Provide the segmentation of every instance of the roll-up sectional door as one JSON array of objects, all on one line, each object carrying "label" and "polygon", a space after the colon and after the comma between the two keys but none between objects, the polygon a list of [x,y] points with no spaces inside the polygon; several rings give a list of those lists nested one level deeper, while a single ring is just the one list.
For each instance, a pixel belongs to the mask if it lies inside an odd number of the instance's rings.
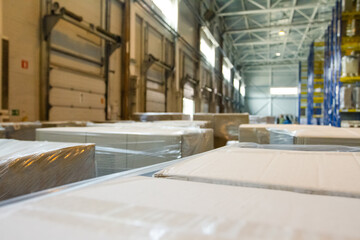
[{"label": "roll-up sectional door", "polygon": [[[150,68],[147,70],[146,79],[146,112],[166,112],[166,88],[165,69],[157,64],[152,64]],[[159,60],[163,60],[163,36],[155,29],[149,25],[147,25],[147,54],[152,55]]]},{"label": "roll-up sectional door", "polygon": [[[48,93],[49,113],[49,120],[78,120],[101,121],[105,121],[106,93],[106,84],[104,78],[102,57],[103,53],[102,40],[98,37],[90,34],[85,31],[62,20],[61,19],[52,32],[49,53],[50,66],[49,73],[49,89]],[[92,21],[97,22],[95,15]]]}]

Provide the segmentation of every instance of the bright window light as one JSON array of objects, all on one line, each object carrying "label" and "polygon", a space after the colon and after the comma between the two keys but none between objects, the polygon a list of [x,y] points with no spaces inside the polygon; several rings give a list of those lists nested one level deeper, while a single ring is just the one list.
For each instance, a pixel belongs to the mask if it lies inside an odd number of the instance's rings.
[{"label": "bright window light", "polygon": [[245,91],[245,85],[243,84],[241,84],[240,91],[241,96],[245,96],[246,92]]},{"label": "bright window light", "polygon": [[184,114],[193,115],[195,111],[195,105],[193,100],[187,98],[183,98],[183,112]]},{"label": "bright window light", "polygon": [[283,36],[287,33],[284,32],[286,31],[280,30],[278,34],[280,35],[278,36]]},{"label": "bright window light", "polygon": [[225,80],[229,82],[231,78],[231,70],[228,66],[227,64],[223,64],[222,72]]},{"label": "bright window light", "polygon": [[177,0],[152,0],[153,2],[160,10],[165,17],[169,24],[176,29],[177,29],[177,23],[178,17]]},{"label": "bright window light", "polygon": [[234,88],[237,90],[239,90],[240,86],[240,83],[238,79],[234,79]]},{"label": "bright window light", "polygon": [[279,56],[281,56],[281,54],[282,53],[278,52],[274,55]]},{"label": "bright window light", "polygon": [[273,95],[297,95],[298,93],[298,88],[296,87],[278,87],[274,88],[270,88],[270,94]]},{"label": "bright window light", "polygon": [[205,56],[208,62],[214,67],[215,65],[215,48],[212,44],[207,42],[206,40],[202,38],[200,42],[200,50],[204,56]]}]

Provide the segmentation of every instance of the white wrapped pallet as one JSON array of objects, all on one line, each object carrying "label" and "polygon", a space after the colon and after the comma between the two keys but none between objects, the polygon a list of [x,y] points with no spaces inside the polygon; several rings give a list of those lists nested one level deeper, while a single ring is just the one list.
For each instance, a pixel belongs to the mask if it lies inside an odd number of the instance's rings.
[{"label": "white wrapped pallet", "polygon": [[193,120],[195,121],[185,120],[174,120],[172,121],[166,120],[162,121],[158,121],[152,122],[156,125],[160,126],[175,127],[181,127],[189,128],[187,127],[194,128],[212,128],[211,123],[207,121],[199,121]]},{"label": "white wrapped pallet", "polygon": [[162,121],[144,122],[130,122],[132,121],[127,122],[123,121],[124,122],[108,123],[90,123],[86,125],[89,127],[138,127],[136,126],[143,127],[151,127],[155,128],[162,127],[189,128],[210,128],[212,127],[208,121],[201,121],[179,120],[160,120]]},{"label": "white wrapped pallet", "polygon": [[353,92],[353,107],[357,109],[359,109],[360,107],[360,87],[354,87]]},{"label": "white wrapped pallet", "polygon": [[134,126],[125,124],[120,127],[98,127],[76,128],[57,128],[37,129],[37,140],[89,143],[96,143],[96,152],[97,174],[99,176],[136,168],[147,166],[188,156],[213,149],[213,133],[211,129],[175,128],[148,127],[139,125]]},{"label": "white wrapped pallet", "polygon": [[152,121],[169,120],[189,120],[191,119],[190,115],[181,113],[171,113],[151,112],[146,112],[144,113],[134,113],[132,116],[132,120],[144,122]]},{"label": "white wrapped pallet", "polygon": [[24,140],[30,140],[34,141],[36,137],[36,130],[37,128],[41,128],[42,126],[40,122],[8,122],[4,123],[0,123],[0,127],[1,127],[5,129],[5,137],[9,139]]},{"label": "white wrapped pallet", "polygon": [[[145,177],[133,177],[122,179],[115,179],[86,185],[54,193],[43,197],[17,203],[0,208],[0,226],[1,236],[6,240],[29,239],[93,239],[246,239],[360,239],[360,203],[358,199],[336,197],[318,196],[281,191],[237,187],[149,178]],[[21,223],[21,231],[17,230]]]},{"label": "white wrapped pallet", "polygon": [[87,126],[89,122],[83,121],[43,121],[42,123],[41,121],[42,127],[43,128],[61,127],[85,127]]},{"label": "white wrapped pallet", "polygon": [[[278,124],[243,124],[239,126],[239,142],[252,142],[262,144],[270,144],[270,133],[274,133],[278,130],[287,130],[291,132],[298,130],[307,129],[311,130],[314,129],[332,129],[332,127],[326,126],[304,125],[298,125],[292,124],[294,125]],[[288,135],[282,135],[283,138],[279,138],[279,142],[281,139],[283,143],[286,139],[288,144],[292,141],[292,136]],[[273,136],[273,144],[277,143],[275,139],[274,140],[275,135],[271,135]]]},{"label": "white wrapped pallet", "polygon": [[190,157],[188,159],[167,167],[155,174],[156,177],[162,177],[182,180],[238,186],[283,190],[321,195],[342,196],[360,198],[360,169],[359,164],[360,152],[341,152],[319,151],[305,151],[270,149],[246,148],[241,148],[233,145],[196,156]]},{"label": "white wrapped pallet", "polygon": [[95,162],[94,158],[95,146],[92,144],[56,143],[46,142],[20,141],[3,139],[5,140],[0,140],[0,200],[4,200],[10,198],[54,187],[91,178],[95,177]]},{"label": "white wrapped pallet", "polygon": [[350,109],[354,107],[355,106],[353,103],[353,86],[351,85],[345,85],[347,86],[342,86],[340,90],[340,109]]},{"label": "white wrapped pallet", "polygon": [[356,128],[337,128],[333,127],[315,126],[317,127],[309,128],[291,129],[287,128],[283,129],[277,129],[271,128],[267,130],[270,132],[270,144],[293,144],[316,145],[333,145],[356,146],[360,146],[360,130]]}]

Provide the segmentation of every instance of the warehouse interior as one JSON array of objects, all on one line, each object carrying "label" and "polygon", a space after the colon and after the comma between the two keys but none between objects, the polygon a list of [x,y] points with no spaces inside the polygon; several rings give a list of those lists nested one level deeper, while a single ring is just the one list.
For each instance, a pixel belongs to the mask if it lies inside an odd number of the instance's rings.
[{"label": "warehouse interior", "polygon": [[0,0],[0,239],[11,239],[288,239],[360,239],[360,0]]}]

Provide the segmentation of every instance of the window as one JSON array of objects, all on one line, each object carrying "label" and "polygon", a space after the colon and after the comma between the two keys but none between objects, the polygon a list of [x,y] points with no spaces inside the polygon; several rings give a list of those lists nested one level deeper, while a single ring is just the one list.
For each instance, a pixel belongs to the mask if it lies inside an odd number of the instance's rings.
[{"label": "window", "polygon": [[234,79],[234,88],[237,90],[239,90],[240,86],[240,83],[238,79]]},{"label": "window", "polygon": [[178,13],[178,7],[177,0],[151,0],[162,13],[165,17],[168,23],[175,29],[177,29]]},{"label": "window", "polygon": [[228,66],[227,64],[223,64],[222,68],[222,72],[225,80],[229,82],[230,82],[231,76],[231,70]]},{"label": "window", "polygon": [[245,85],[242,83],[240,88],[240,92],[241,96],[243,96],[244,97],[246,93]]},{"label": "window", "polygon": [[270,88],[270,94],[273,95],[297,95],[298,93],[298,88],[296,87],[278,87],[274,88]]},{"label": "window", "polygon": [[212,45],[212,44],[207,41],[203,38],[201,38],[200,45],[200,49],[201,53],[205,56],[206,59],[214,68],[215,64],[215,49]]},{"label": "window", "polygon": [[215,39],[210,32],[207,27],[202,27],[202,29],[200,37],[200,49],[201,53],[205,56],[206,59],[210,64],[213,68],[215,65],[215,50],[218,45],[218,44]]},{"label": "window", "polygon": [[240,82],[241,78],[237,72],[236,71],[234,78],[234,88],[239,91],[240,87]]},{"label": "window", "polygon": [[225,57],[223,62],[222,71],[224,77],[226,81],[230,82],[231,78],[231,70],[233,67],[232,63],[230,61],[227,57]]},{"label": "window", "polygon": [[195,111],[195,107],[194,100],[186,98],[183,98],[183,113],[186,114],[193,115]]}]

